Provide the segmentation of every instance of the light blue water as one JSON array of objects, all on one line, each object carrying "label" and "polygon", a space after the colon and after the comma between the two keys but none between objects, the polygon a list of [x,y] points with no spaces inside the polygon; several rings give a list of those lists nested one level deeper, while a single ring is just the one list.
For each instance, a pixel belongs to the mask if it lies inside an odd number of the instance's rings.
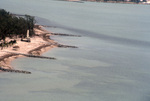
[{"label": "light blue water", "polygon": [[12,73],[0,73],[0,101],[149,101],[150,99],[150,59],[150,22],[149,17],[150,19],[149,5],[116,4],[106,3],[87,2],[81,3],[50,0],[0,0],[0,7],[12,12],[22,14],[28,14],[47,19],[47,20],[38,19],[38,23],[52,26],[56,26],[56,28],[46,28],[46,29],[54,32],[81,35],[83,37],[72,37],[52,36],[51,38],[61,43],[65,44],[78,46],[78,49],[73,49],[55,48],[43,54],[45,56],[52,56],[57,58],[57,60],[47,60],[27,58],[20,58],[13,61],[12,65],[17,69],[21,69],[31,71],[31,75],[18,74]]}]

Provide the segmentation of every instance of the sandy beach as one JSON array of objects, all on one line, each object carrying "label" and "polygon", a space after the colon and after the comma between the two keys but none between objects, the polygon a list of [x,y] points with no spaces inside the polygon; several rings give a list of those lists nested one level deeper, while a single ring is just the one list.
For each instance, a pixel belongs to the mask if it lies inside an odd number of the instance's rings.
[{"label": "sandy beach", "polygon": [[[23,55],[12,54],[14,53],[29,54],[36,55],[40,55],[44,52],[47,51],[52,48],[57,46],[52,45],[54,44],[57,43],[52,40],[50,40],[49,35],[51,35],[47,33],[51,33],[49,31],[45,30],[42,26],[38,25],[36,25],[35,29],[34,27],[35,35],[36,36],[31,37],[31,42],[27,42],[21,41],[21,38],[17,38],[17,43],[14,45],[10,47],[2,49],[1,51],[0,49],[0,67],[7,69],[15,69],[15,66],[14,68],[10,65],[12,60],[14,60],[14,59],[22,56]],[[14,48],[14,46],[19,46],[19,48],[17,49]]]}]

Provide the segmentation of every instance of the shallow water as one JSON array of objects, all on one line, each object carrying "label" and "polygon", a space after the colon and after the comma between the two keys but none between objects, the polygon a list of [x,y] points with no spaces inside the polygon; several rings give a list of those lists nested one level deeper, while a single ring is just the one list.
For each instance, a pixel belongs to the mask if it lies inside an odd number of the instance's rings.
[{"label": "shallow water", "polygon": [[18,74],[12,73],[0,73],[0,100],[5,101],[69,101],[150,101],[150,70],[149,66],[150,54],[150,39],[149,41],[150,33],[150,14],[149,12],[150,6],[148,5],[116,4],[104,3],[86,2],[82,3],[48,0],[31,0],[33,1],[25,0],[0,0],[0,7],[15,13],[33,15],[39,17],[38,23],[56,27],[46,28],[46,29],[54,32],[80,35],[83,37],[75,37],[53,36],[51,38],[60,43],[77,46],[80,47],[76,49],[66,48],[55,48],[43,54],[45,56],[57,57],[57,60],[49,60],[30,58],[21,58],[17,59],[12,62],[13,68],[31,71],[31,75]]}]

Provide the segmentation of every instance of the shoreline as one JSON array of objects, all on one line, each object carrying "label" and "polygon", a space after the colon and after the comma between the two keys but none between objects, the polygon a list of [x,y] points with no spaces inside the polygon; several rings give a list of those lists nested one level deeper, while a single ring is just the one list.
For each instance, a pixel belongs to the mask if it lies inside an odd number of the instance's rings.
[{"label": "shoreline", "polygon": [[[6,48],[2,50],[0,50],[0,67],[4,68],[5,69],[16,69],[11,66],[11,62],[15,59],[19,57],[25,57],[21,55],[17,55],[12,53],[7,53],[10,52],[18,53],[29,54],[36,55],[40,56],[43,53],[55,47],[58,47],[53,45],[57,43],[58,42],[55,42],[49,38],[50,34],[49,35],[48,33],[52,33],[46,30],[40,25],[35,25],[34,32],[35,30],[35,36],[31,37],[31,42],[23,42],[22,43],[21,38],[16,38],[17,42],[18,43],[14,45],[11,47]],[[15,46],[15,45],[20,47],[18,48],[20,49],[14,50],[13,46]],[[48,35],[47,37],[47,33]]]},{"label": "shoreline", "polygon": [[137,4],[137,2],[123,1],[112,1],[114,0],[110,1],[104,1],[90,0],[65,0],[63,1],[75,2],[84,3],[84,1],[94,2],[107,3],[114,3],[127,4],[135,4],[146,5],[150,5],[150,2],[138,2]]}]

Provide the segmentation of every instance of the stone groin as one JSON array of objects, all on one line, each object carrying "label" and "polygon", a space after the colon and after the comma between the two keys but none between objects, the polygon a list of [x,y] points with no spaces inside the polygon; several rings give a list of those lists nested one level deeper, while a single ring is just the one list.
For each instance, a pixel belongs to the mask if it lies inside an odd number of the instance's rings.
[{"label": "stone groin", "polygon": [[56,44],[51,44],[57,47],[64,48],[79,48],[76,46],[64,45],[63,44],[55,43]]},{"label": "stone groin", "polygon": [[57,47],[66,48],[79,48],[76,46],[71,46],[67,45],[57,44]]},{"label": "stone groin", "polygon": [[51,59],[55,60],[57,58],[52,57],[40,56],[36,55],[24,54],[19,54],[22,55],[29,57],[38,58],[47,59]]},{"label": "stone groin", "polygon": [[29,54],[18,53],[14,52],[2,51],[4,52],[11,53],[17,55],[22,55],[28,57],[38,58],[47,59],[54,59],[55,60],[57,58],[51,57],[41,56]]},{"label": "stone groin", "polygon": [[31,74],[31,72],[27,71],[19,70],[7,69],[0,67],[0,70],[4,72],[11,72],[18,73]]},{"label": "stone groin", "polygon": [[[53,26],[43,25],[39,25],[43,27],[48,27],[57,28],[57,26]],[[38,25],[37,24],[37,26],[38,26]]]},{"label": "stone groin", "polygon": [[57,33],[49,33],[52,35],[56,35],[63,36],[67,36],[78,37],[82,37],[79,35],[75,35],[69,34]]}]

